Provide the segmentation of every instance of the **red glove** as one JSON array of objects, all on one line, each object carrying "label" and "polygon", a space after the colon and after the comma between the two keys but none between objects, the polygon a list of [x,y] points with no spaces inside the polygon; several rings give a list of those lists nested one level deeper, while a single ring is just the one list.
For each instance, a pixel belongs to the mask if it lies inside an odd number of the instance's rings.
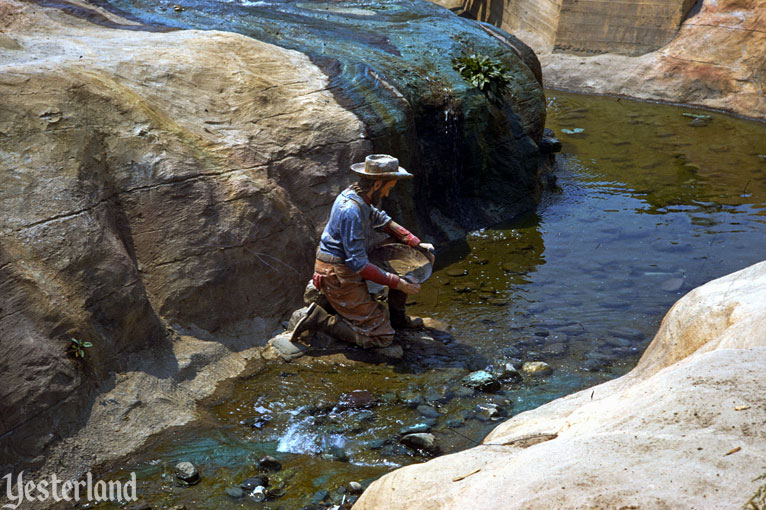
[{"label": "red glove", "polygon": [[385,272],[385,271],[373,264],[369,263],[360,271],[360,274],[364,279],[372,281],[381,285],[385,285],[392,289],[396,289],[399,283],[400,279],[397,275]]},{"label": "red glove", "polygon": [[324,275],[320,274],[321,273],[314,272],[312,279],[313,284],[316,289],[320,291],[321,291],[322,279],[323,281]]},{"label": "red glove", "polygon": [[420,239],[414,235],[405,228],[393,221],[389,221],[384,228],[385,232],[399,241],[412,247],[420,245]]}]

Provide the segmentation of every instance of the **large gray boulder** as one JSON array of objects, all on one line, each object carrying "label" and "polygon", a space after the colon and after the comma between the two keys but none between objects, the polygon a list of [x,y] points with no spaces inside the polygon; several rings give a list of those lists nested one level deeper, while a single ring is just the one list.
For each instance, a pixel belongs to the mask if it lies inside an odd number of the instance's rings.
[{"label": "large gray boulder", "polygon": [[[429,73],[417,73],[407,81],[366,78],[363,95],[338,94],[339,57],[331,61],[230,32],[183,30],[148,25],[85,2],[68,3],[65,10],[15,0],[0,2],[0,288],[0,471],[9,472],[42,465],[53,446],[67,445],[70,454],[58,456],[58,473],[76,476],[95,462],[126,453],[154,432],[194,420],[195,403],[211,394],[221,379],[236,376],[300,299],[312,269],[315,246],[335,195],[353,179],[348,165],[381,148],[399,154],[406,165],[422,162],[420,140],[446,147],[456,131],[445,132],[421,113],[425,110],[443,119],[444,105],[429,94]],[[437,52],[439,80],[457,91],[450,102],[467,128],[460,132],[461,146],[478,157],[471,168],[445,166],[443,154],[427,152],[430,163],[411,167],[420,180],[399,190],[399,201],[389,204],[418,234],[441,239],[459,234],[477,222],[495,220],[533,206],[539,190],[537,145],[545,116],[542,88],[523,58],[513,52],[505,36],[471,25],[462,38],[495,55],[512,68],[516,99],[508,94],[502,109],[492,106],[452,70],[451,54]],[[434,5],[419,3],[421,28],[458,19]],[[382,58],[400,77],[414,74],[405,60]],[[71,349],[73,339],[94,344],[79,359]],[[491,193],[493,183],[506,181],[514,195]],[[392,107],[396,123],[373,103],[379,86],[380,106]],[[452,227],[435,229],[430,206],[439,200],[435,218]],[[422,137],[415,124],[435,129]],[[409,4],[399,3],[396,11],[405,15]],[[488,153],[487,140],[502,148]],[[344,49],[353,55],[353,40]]]}]

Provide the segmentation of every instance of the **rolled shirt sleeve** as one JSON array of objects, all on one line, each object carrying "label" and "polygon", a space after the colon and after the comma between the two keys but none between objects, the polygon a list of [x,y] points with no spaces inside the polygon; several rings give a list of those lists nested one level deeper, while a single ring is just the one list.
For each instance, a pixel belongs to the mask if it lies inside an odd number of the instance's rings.
[{"label": "rolled shirt sleeve", "polygon": [[376,230],[380,230],[384,228],[392,219],[385,211],[380,210],[373,206],[370,206],[372,211],[371,216],[372,224],[372,228]]}]

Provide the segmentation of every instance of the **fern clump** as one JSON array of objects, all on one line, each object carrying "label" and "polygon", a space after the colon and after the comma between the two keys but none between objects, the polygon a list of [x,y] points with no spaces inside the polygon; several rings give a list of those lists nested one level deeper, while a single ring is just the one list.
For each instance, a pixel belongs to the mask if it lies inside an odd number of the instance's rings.
[{"label": "fern clump", "polygon": [[485,55],[465,54],[453,59],[453,68],[467,81],[484,93],[487,98],[498,107],[502,107],[504,101],[503,96],[508,92],[512,76],[507,67],[500,61]]}]

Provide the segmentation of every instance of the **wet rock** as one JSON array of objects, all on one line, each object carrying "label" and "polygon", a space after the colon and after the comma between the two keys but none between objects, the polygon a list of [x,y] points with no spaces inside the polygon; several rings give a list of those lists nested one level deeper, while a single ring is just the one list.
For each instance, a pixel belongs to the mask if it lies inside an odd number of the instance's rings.
[{"label": "wet rock", "polygon": [[240,499],[244,497],[245,497],[246,493],[245,492],[242,488],[238,487],[230,487],[225,490],[226,494],[230,497],[234,499]]},{"label": "wet rock", "polygon": [[555,329],[554,334],[569,336],[578,336],[582,335],[586,333],[586,331],[582,325],[578,323],[579,324],[574,324],[557,328]]},{"label": "wet rock", "polygon": [[491,374],[483,370],[479,370],[470,374],[462,379],[462,383],[464,386],[485,392],[492,392],[500,389],[501,385],[498,379]]},{"label": "wet rock", "polygon": [[349,493],[354,494],[361,494],[364,490],[364,488],[361,483],[360,483],[356,481],[353,481],[349,483],[347,488]]},{"label": "wet rock", "polygon": [[541,350],[542,354],[548,357],[561,357],[567,354],[568,346],[566,342],[554,342],[545,345],[545,347]]},{"label": "wet rock", "polygon": [[667,292],[675,292],[679,290],[683,286],[684,280],[681,278],[670,278],[661,284],[660,287],[663,290]]},{"label": "wet rock", "polygon": [[469,398],[473,396],[475,392],[475,390],[467,387],[461,386],[460,388],[456,389],[455,394],[456,397],[461,398]]},{"label": "wet rock", "polygon": [[522,376],[514,365],[514,364],[510,362],[506,362],[497,370],[497,374],[498,379],[502,381],[519,382],[522,380]]},{"label": "wet rock", "polygon": [[400,344],[394,343],[394,344],[384,347],[373,349],[373,352],[377,355],[383,358],[390,360],[398,360],[402,359],[403,355],[403,349]]},{"label": "wet rock", "polygon": [[375,421],[376,416],[375,413],[369,410],[362,410],[354,415],[354,419],[356,423],[366,423]]},{"label": "wet rock", "polygon": [[452,396],[451,392],[446,388],[442,388],[438,389],[434,389],[428,390],[425,396],[426,402],[431,403],[438,403],[443,404],[448,402]]},{"label": "wet rock", "polygon": [[517,344],[515,345],[506,347],[502,349],[502,353],[504,357],[509,358],[522,358],[525,352],[525,348]]},{"label": "wet rock", "polygon": [[554,132],[548,128],[545,129],[539,147],[541,154],[550,154],[562,151],[563,143],[556,137]]},{"label": "wet rock", "polygon": [[263,475],[256,475],[245,480],[240,484],[240,488],[246,491],[251,492],[258,486],[262,486],[267,487],[269,484],[269,480],[267,476]]},{"label": "wet rock", "polygon": [[201,476],[197,468],[191,462],[183,461],[175,465],[175,477],[188,485],[193,485],[197,483],[201,480]]},{"label": "wet rock", "polygon": [[272,487],[267,487],[264,492],[267,499],[272,499],[270,500],[278,499],[284,496],[287,492],[286,487],[284,483],[280,483]]},{"label": "wet rock", "polygon": [[301,357],[308,350],[308,346],[298,343],[292,342],[290,338],[292,329],[287,331],[289,332],[282,333],[269,340],[268,345],[278,356],[285,360],[291,360]]},{"label": "wet rock", "polygon": [[390,444],[390,440],[386,439],[373,439],[367,443],[368,448],[371,450],[379,450],[381,449],[388,444]]},{"label": "wet rock", "polygon": [[549,336],[550,334],[550,332],[546,330],[538,330],[534,332],[534,335],[538,337],[542,337],[544,338]]},{"label": "wet rock", "polygon": [[311,503],[315,505],[324,504],[330,503],[330,494],[327,490],[321,489],[315,492],[311,499]]},{"label": "wet rock", "polygon": [[705,127],[709,124],[709,120],[704,118],[695,118],[688,123],[688,126],[693,127]]},{"label": "wet rock", "polygon": [[251,424],[250,422],[250,427],[258,429],[262,429],[271,422],[273,418],[272,415],[266,414],[253,418]]},{"label": "wet rock", "polygon": [[367,390],[355,390],[341,396],[338,406],[341,409],[366,409],[370,407],[374,404],[374,399],[371,393]]},{"label": "wet rock", "polygon": [[421,450],[430,453],[438,453],[439,449],[438,445],[436,442],[435,436],[429,433],[417,433],[413,434],[409,434],[401,438],[400,441],[404,445],[417,450]]},{"label": "wet rock", "polygon": [[477,405],[476,412],[476,417],[482,421],[495,421],[500,419],[502,415],[500,408],[494,404],[481,404]]},{"label": "wet rock", "polygon": [[[542,361],[547,358],[546,357],[542,352],[538,351],[533,351],[531,350],[526,352],[526,357],[528,360],[537,362],[538,361]],[[522,367],[523,369],[523,364]]]},{"label": "wet rock", "polygon": [[131,505],[126,508],[126,510],[151,510],[154,508],[149,504],[144,502],[140,502]]},{"label": "wet rock", "polygon": [[505,273],[518,274],[523,274],[523,271],[519,270],[521,269],[518,263],[510,262],[505,262],[501,264],[501,268]]},{"label": "wet rock", "polygon": [[446,271],[446,274],[451,277],[458,277],[465,276],[469,274],[467,270],[463,268],[451,268]]},{"label": "wet rock", "polygon": [[396,401],[397,397],[397,395],[393,392],[389,392],[382,394],[380,397],[380,401],[386,404],[392,404]]},{"label": "wet rock", "polygon": [[448,428],[457,428],[461,427],[465,424],[465,420],[462,418],[450,418],[445,422],[445,426]]},{"label": "wet rock", "polygon": [[338,446],[329,446],[324,449],[320,455],[324,460],[342,462],[348,462],[349,458],[348,453],[342,448]]},{"label": "wet rock", "polygon": [[427,418],[439,418],[440,414],[434,407],[424,404],[417,406],[416,410],[423,416]]},{"label": "wet rock", "polygon": [[403,404],[407,406],[412,408],[416,408],[417,406],[425,403],[425,400],[422,394],[415,392],[411,390],[406,390],[400,394],[400,399]]},{"label": "wet rock", "polygon": [[605,341],[606,344],[613,347],[628,348],[632,346],[632,342],[625,338],[613,337],[615,338],[610,338]]},{"label": "wet rock", "polygon": [[281,463],[275,458],[271,456],[266,456],[261,458],[258,462],[258,467],[265,470],[270,471],[278,471],[282,469]]},{"label": "wet rock", "polygon": [[552,368],[547,363],[540,361],[533,361],[531,362],[526,362],[522,367],[522,371],[528,375],[536,376],[547,375],[552,372]]},{"label": "wet rock", "polygon": [[315,416],[327,414],[332,412],[336,405],[336,402],[324,401],[319,401],[308,405],[305,412],[311,416]]},{"label": "wet rock", "polygon": [[624,338],[629,340],[638,341],[644,340],[645,336],[643,332],[639,330],[627,328],[612,328],[606,332],[611,336],[619,338]]},{"label": "wet rock", "polygon": [[405,427],[399,430],[399,436],[404,436],[409,434],[420,433],[425,433],[431,431],[431,425],[427,423],[421,422],[416,424]]},{"label": "wet rock", "polygon": [[616,358],[621,359],[635,354],[639,351],[637,347],[616,347],[612,349],[612,353]]},{"label": "wet rock", "polygon": [[585,359],[581,366],[582,369],[591,372],[596,372],[604,369],[610,366],[613,360],[612,356],[596,352],[592,352],[587,354]]},{"label": "wet rock", "polygon": [[591,358],[583,361],[583,362],[580,366],[582,370],[589,372],[597,372],[608,366],[608,363],[602,360]]}]

